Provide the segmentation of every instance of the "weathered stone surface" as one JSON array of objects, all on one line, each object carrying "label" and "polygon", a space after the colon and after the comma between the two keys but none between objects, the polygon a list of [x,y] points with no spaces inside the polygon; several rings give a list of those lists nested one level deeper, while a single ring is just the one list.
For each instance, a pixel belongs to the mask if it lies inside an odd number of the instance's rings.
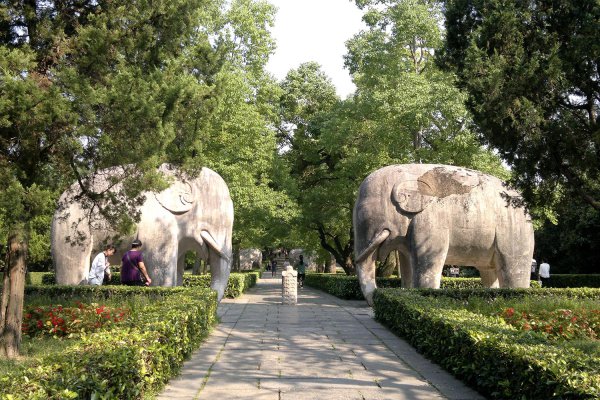
[{"label": "weathered stone surface", "polygon": [[249,270],[255,267],[260,267],[262,263],[262,251],[259,249],[240,249],[240,270]]},{"label": "weathered stone surface", "polygon": [[297,302],[297,271],[294,270],[292,266],[288,265],[282,273],[282,300],[283,304],[288,305],[295,305]]},{"label": "weathered stone surface", "polygon": [[405,164],[385,167],[372,173],[361,184],[353,215],[357,271],[362,290],[368,302],[372,303],[372,295],[375,288],[375,260],[383,261],[392,250],[399,250],[402,282],[405,287],[439,287],[444,264],[475,266],[480,271],[484,285],[491,287],[529,287],[530,267],[534,244],[533,229],[530,218],[518,193],[507,187],[497,178],[472,170],[453,166],[426,164]]},{"label": "weathered stone surface", "polygon": [[[210,263],[212,276],[211,287],[217,291],[220,300],[224,293],[230,271],[233,218],[233,205],[226,182],[215,172],[204,167],[197,178],[188,178],[176,169],[164,164],[160,170],[172,179],[172,186],[159,193],[145,193],[146,200],[139,208],[141,215],[135,234],[130,237],[122,237],[114,257],[109,259],[110,263],[119,265],[123,254],[129,247],[135,237],[143,242],[144,262],[154,285],[171,286],[181,284],[183,275],[185,252],[194,250]],[[61,196],[52,224],[51,246],[57,282],[61,284],[77,284],[86,281],[90,263],[90,256],[98,252],[104,243],[113,241],[117,233],[111,230],[96,211],[91,213],[77,200],[78,188],[76,183]],[[118,182],[127,172],[122,168],[113,168],[99,172],[94,179],[93,186],[96,191],[108,190],[118,195],[121,185],[110,186],[112,177]]]}]

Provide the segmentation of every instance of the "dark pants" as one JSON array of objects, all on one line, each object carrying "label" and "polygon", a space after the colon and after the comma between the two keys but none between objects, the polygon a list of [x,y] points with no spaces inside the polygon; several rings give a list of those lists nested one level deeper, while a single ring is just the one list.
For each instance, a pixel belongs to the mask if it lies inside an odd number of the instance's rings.
[{"label": "dark pants", "polygon": [[298,282],[301,288],[302,286],[303,288],[305,277],[305,273],[298,273]]},{"label": "dark pants", "polygon": [[145,286],[145,283],[141,281],[129,281],[127,282],[122,282],[123,285],[132,286]]},{"label": "dark pants", "polygon": [[542,284],[542,287],[549,287],[550,278],[548,278],[540,277],[540,280]]}]

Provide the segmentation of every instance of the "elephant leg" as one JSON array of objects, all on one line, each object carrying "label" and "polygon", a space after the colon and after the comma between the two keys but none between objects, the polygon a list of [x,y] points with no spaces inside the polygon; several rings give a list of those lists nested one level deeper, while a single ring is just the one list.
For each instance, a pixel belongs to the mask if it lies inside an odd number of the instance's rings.
[{"label": "elephant leg", "polygon": [[517,223],[526,217],[520,211],[516,210],[516,215],[511,219],[511,223],[506,223],[505,229],[496,229],[495,252],[493,260],[499,280],[499,287],[518,288],[526,288],[530,286],[530,282],[531,260],[533,256],[534,242],[533,228],[530,222]]},{"label": "elephant leg", "polygon": [[401,283],[403,288],[409,288],[413,287],[412,267],[410,263],[410,258],[408,255],[401,252],[398,252],[400,260],[400,269]]},{"label": "elephant leg", "polygon": [[484,287],[493,288],[497,288],[499,287],[499,283],[497,274],[495,269],[491,269],[489,267],[485,268],[478,268],[480,273],[482,284]]},{"label": "elephant leg", "polygon": [[185,255],[187,255],[183,252],[179,252],[177,262],[177,273],[176,284],[180,287],[183,283],[183,276],[185,269]]},{"label": "elephant leg", "polygon": [[497,253],[494,258],[495,273],[498,277],[498,287],[509,288],[526,288],[530,286],[530,274],[531,256],[528,255],[519,257],[510,256]]},{"label": "elephant leg", "polygon": [[146,268],[149,275],[152,280],[152,286],[175,286],[177,283],[178,245],[176,236],[165,232],[163,236],[159,237],[151,237],[141,236],[140,239],[143,243],[142,251]]},{"label": "elephant leg", "polygon": [[447,229],[430,229],[421,229],[413,235],[411,250],[411,260],[414,267],[412,279],[414,287],[421,288],[439,288],[440,286],[443,267],[447,256],[449,245],[449,233]]},{"label": "elephant leg", "polygon": [[209,248],[209,259],[211,274],[211,289],[217,291],[218,297],[218,301],[220,302],[224,295],[227,286],[230,273],[230,260],[222,256],[219,252],[215,251],[211,248]]},{"label": "elephant leg", "polygon": [[62,285],[75,285],[87,283],[88,275],[91,261],[90,259],[93,245],[92,238],[87,219],[77,219],[83,213],[73,205],[65,215],[57,213],[52,222],[51,245],[52,258],[55,270],[56,282]]}]

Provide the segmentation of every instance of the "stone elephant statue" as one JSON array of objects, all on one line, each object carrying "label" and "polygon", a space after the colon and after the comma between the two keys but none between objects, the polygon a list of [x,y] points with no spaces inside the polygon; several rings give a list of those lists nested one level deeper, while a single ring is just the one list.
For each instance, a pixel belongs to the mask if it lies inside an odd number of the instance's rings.
[{"label": "stone elephant statue", "polygon": [[407,164],[387,166],[372,173],[361,184],[353,213],[355,259],[360,286],[367,301],[371,306],[373,293],[376,288],[375,273],[375,260],[383,261],[392,250],[398,250],[400,257],[400,268],[403,287],[439,288],[444,264],[474,266],[480,271],[483,284],[488,287],[529,287],[531,261],[534,248],[534,238],[531,220],[518,193],[506,187],[501,180],[474,170],[444,165]]},{"label": "stone elephant statue", "polygon": [[[164,164],[159,169],[172,180],[171,186],[159,193],[149,192],[144,193],[145,201],[137,209],[141,218],[133,235],[119,238],[115,255],[109,259],[111,265],[120,265],[122,255],[128,250],[133,239],[140,239],[143,244],[144,261],[154,286],[170,286],[181,285],[183,277],[185,253],[194,250],[211,265],[211,288],[217,291],[219,302],[223,297],[230,273],[232,250],[233,204],[226,184],[219,174],[205,167],[196,178],[187,178],[174,167]],[[101,251],[104,244],[113,242],[118,233],[111,230],[97,213],[92,213],[77,200],[78,186],[75,184],[61,196],[52,222],[51,239],[51,248],[57,283],[62,284],[78,284],[86,282],[90,265],[90,257]],[[124,173],[122,168],[115,167],[98,173],[92,184],[95,190],[100,191],[108,188],[113,181],[109,178]],[[118,184],[107,190],[118,192]]]}]

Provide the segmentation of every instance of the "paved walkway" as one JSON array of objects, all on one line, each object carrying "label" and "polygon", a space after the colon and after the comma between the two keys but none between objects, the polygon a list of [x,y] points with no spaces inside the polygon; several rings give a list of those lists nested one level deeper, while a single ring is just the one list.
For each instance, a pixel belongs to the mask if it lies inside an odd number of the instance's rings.
[{"label": "paved walkway", "polygon": [[372,311],[364,301],[344,301],[317,290],[305,287],[299,290],[298,306],[285,306],[281,304],[281,278],[271,279],[267,272],[256,286],[239,299],[223,299],[218,311],[221,321],[208,339],[184,366],[182,374],[170,382],[158,399],[213,399],[217,400],[236,399],[270,400],[313,399],[343,400],[408,399],[479,399],[483,398],[434,364],[422,357],[408,344],[391,333],[372,318]]}]

